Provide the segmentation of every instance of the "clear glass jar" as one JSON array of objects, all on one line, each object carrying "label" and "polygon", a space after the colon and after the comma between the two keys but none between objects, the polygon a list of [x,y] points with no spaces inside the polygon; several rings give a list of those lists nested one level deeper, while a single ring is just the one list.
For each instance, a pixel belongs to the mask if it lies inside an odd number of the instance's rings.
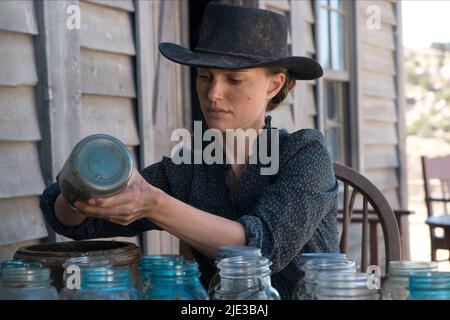
[{"label": "clear glass jar", "polygon": [[152,271],[154,266],[157,265],[174,263],[177,264],[184,264],[184,258],[180,255],[166,254],[164,255],[152,255],[144,256],[140,259],[139,268],[140,273],[136,288],[140,294],[141,297],[143,297],[151,283]]},{"label": "clear glass jar", "polygon": [[379,300],[379,294],[377,289],[370,286],[372,274],[364,273],[350,273],[346,274],[340,273],[323,273],[316,279],[316,286],[314,294],[314,299],[319,300]]},{"label": "clear glass jar", "polygon": [[413,272],[409,274],[409,281],[408,288],[410,293],[407,300],[450,300],[450,272],[439,272],[435,271],[433,272]]},{"label": "clear glass jar", "polygon": [[322,258],[312,259],[306,262],[303,268],[305,273],[303,280],[299,285],[295,291],[293,295],[293,300],[310,300],[314,299],[314,292],[317,278],[322,274],[327,273],[337,273],[341,274],[356,273],[357,266],[355,260],[343,259],[341,256],[336,258]]},{"label": "clear glass jar", "polygon": [[73,300],[138,300],[139,296],[136,290],[132,285],[131,278],[131,272],[129,267],[87,267],[82,269],[81,276],[81,286],[80,290],[77,290],[73,296]]},{"label": "clear glass jar", "polygon": [[199,278],[198,263],[191,261],[186,261],[183,263],[169,262],[167,263],[161,263],[153,265],[152,270],[151,281],[146,290],[143,297],[146,300],[208,300],[207,292],[201,283]]},{"label": "clear glass jar", "polygon": [[[247,256],[262,257],[261,249],[251,246],[242,246],[233,245],[229,246],[225,246],[219,247],[216,260],[215,261],[215,265],[217,269],[218,264],[222,259],[227,258],[238,256],[244,256],[249,257]],[[209,285],[208,290],[208,294],[211,300],[213,298],[217,286],[220,282],[220,275],[218,269],[211,279]]]},{"label": "clear glass jar", "polygon": [[424,272],[437,271],[438,267],[437,262],[403,261],[390,261],[388,269],[388,279],[384,283],[381,291],[384,300],[406,300],[409,295],[408,286],[408,279],[409,273],[414,272]]},{"label": "clear glass jar", "polygon": [[62,290],[61,290],[59,294],[61,300],[72,300],[77,290],[76,288],[71,289],[67,287],[67,282],[69,278],[70,274],[68,275],[66,271],[69,266],[75,265],[79,267],[81,272],[83,272],[83,268],[92,267],[111,267],[114,263],[110,260],[97,258],[90,256],[84,256],[78,257],[71,258],[67,260],[63,263],[63,267],[65,270],[63,274],[63,282],[64,286]]},{"label": "clear glass jar", "polygon": [[346,260],[348,256],[344,253],[342,253],[318,252],[320,253],[305,253],[301,254],[300,259],[300,269],[303,273],[298,280],[293,292],[292,299],[297,300],[298,295],[303,296],[304,294],[305,289],[304,276],[304,267],[305,263],[313,259],[334,258],[341,259],[341,258]]},{"label": "clear glass jar", "polygon": [[213,299],[218,300],[280,300],[280,296],[277,290],[271,286],[270,270],[271,262],[265,257],[240,256],[222,259],[217,266],[220,270],[220,283],[216,288]]},{"label": "clear glass jar", "polygon": [[58,294],[56,289],[51,283],[50,270],[45,267],[26,266],[20,267],[12,267],[4,268],[2,267],[2,277],[0,280],[0,300],[58,300]]}]

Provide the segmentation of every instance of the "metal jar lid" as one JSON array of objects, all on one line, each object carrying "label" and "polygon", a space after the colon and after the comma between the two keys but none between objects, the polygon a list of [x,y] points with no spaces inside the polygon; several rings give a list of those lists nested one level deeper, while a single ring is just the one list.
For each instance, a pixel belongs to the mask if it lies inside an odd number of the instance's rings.
[{"label": "metal jar lid", "polygon": [[125,188],[131,176],[133,168],[133,163],[131,155],[126,146],[119,140],[111,136],[104,134],[96,134],[87,137],[80,141],[74,149],[60,174],[59,181],[60,187],[66,200],[72,203],[76,200],[84,201],[94,197],[104,197],[111,196],[118,193]]}]

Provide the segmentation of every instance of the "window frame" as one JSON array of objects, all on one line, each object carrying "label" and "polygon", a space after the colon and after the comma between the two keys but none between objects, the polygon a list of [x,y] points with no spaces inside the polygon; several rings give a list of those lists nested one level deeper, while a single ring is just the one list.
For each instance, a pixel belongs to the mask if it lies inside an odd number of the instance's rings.
[{"label": "window frame", "polygon": [[[340,135],[342,145],[339,162],[359,170],[361,162],[360,155],[360,122],[358,108],[359,95],[358,90],[359,86],[357,72],[359,64],[358,58],[359,42],[359,34],[357,28],[358,17],[355,2],[343,0],[345,8],[345,17],[344,30],[345,34],[344,41],[344,61],[346,70],[333,70],[328,68],[324,68],[324,76],[318,80],[316,90],[317,112],[318,110],[317,128],[326,135],[327,125],[327,111],[325,108],[325,85],[327,81],[332,82],[339,82],[347,84],[347,99],[348,107],[343,106],[340,111],[341,120],[343,131]],[[339,10],[332,8],[328,5],[324,5],[319,1],[312,1],[316,24],[315,32],[316,50],[316,57],[318,61],[322,61],[323,52],[321,46],[321,29],[323,26],[320,16],[320,10],[323,8],[335,12],[343,12],[343,10]]]}]

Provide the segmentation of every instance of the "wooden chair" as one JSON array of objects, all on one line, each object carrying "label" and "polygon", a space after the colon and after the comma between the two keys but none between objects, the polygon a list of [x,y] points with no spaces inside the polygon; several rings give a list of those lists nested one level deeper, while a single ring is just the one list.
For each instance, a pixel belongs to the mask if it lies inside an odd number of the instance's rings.
[{"label": "wooden chair", "polygon": [[[385,265],[385,270],[388,270],[389,261],[401,260],[401,242],[397,219],[389,204],[381,192],[365,177],[353,169],[341,164],[334,163],[334,169],[337,180],[343,182],[343,197],[342,208],[337,211],[341,213],[342,231],[340,249],[342,253],[348,253],[349,249],[349,228],[355,213],[357,216],[358,222],[362,223],[362,239],[361,262],[361,269],[364,273],[369,264],[369,227],[372,221],[380,225],[383,231],[386,260]],[[354,209],[355,201],[358,194],[362,195],[362,209],[358,210]],[[373,242],[379,239],[372,239]],[[369,209],[369,204],[373,208]]]},{"label": "wooden chair", "polygon": [[[424,182],[425,200],[427,209],[428,219],[436,215],[433,209],[433,203],[441,203],[443,206],[443,211],[441,213],[448,215],[448,204],[450,201],[450,154],[449,156],[430,158],[425,156],[421,156],[423,178]],[[443,237],[436,233],[436,226],[429,225],[430,229],[431,251],[431,260],[437,261],[436,254],[437,249],[441,249],[450,250],[450,245],[449,247],[450,240],[445,238],[445,233]],[[441,197],[433,196],[430,183],[433,178],[439,180],[441,191]]]}]

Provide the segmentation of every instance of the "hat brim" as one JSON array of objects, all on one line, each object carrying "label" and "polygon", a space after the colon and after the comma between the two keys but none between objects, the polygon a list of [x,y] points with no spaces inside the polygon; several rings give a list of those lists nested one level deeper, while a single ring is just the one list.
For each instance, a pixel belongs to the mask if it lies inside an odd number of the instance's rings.
[{"label": "hat brim", "polygon": [[243,69],[259,67],[267,67],[274,66],[286,68],[295,79],[302,80],[313,80],[319,78],[323,75],[323,70],[319,63],[309,57],[296,56],[274,59],[265,59],[249,58],[224,54],[202,52],[190,50],[182,46],[172,43],[160,43],[159,48],[162,55],[172,61],[184,65],[206,68],[227,69]]}]

